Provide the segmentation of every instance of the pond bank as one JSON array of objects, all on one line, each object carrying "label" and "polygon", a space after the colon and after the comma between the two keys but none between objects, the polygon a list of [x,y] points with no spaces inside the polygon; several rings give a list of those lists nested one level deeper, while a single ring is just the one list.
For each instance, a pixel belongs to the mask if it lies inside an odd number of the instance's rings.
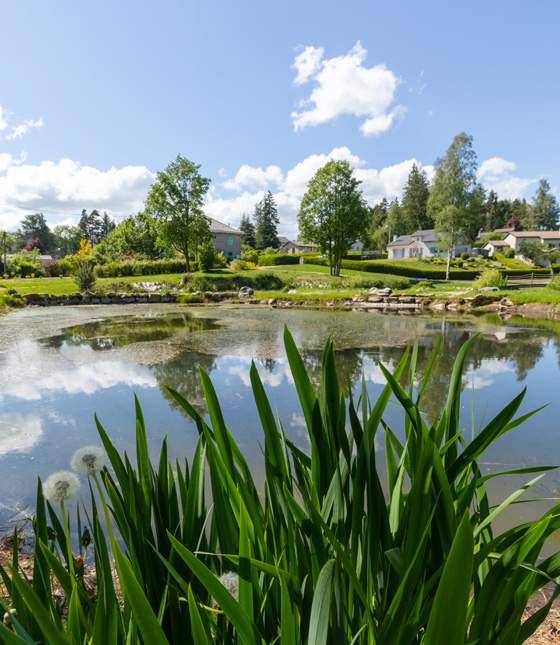
[{"label": "pond bank", "polygon": [[234,291],[184,293],[178,292],[165,293],[143,292],[123,293],[107,292],[75,292],[68,294],[12,294],[13,303],[6,303],[3,313],[7,313],[13,308],[23,306],[53,307],[60,306],[162,303],[199,304],[233,303],[284,308],[319,308],[377,310],[386,313],[441,313],[445,312],[466,313],[485,311],[494,312],[504,316],[508,315],[551,320],[560,320],[560,305],[556,303],[539,302],[517,303],[512,299],[487,293],[466,297],[448,297],[393,293],[388,290],[384,292],[348,297],[312,298],[281,295],[274,297],[256,297],[248,291],[238,293]]}]

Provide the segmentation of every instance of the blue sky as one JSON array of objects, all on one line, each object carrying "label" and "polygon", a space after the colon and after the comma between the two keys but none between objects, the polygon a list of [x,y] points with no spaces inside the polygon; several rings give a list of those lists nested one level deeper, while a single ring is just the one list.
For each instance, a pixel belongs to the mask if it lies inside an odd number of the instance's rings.
[{"label": "blue sky", "polygon": [[180,153],[201,166],[201,173],[213,181],[205,212],[235,227],[268,188],[276,195],[281,223],[278,232],[296,237],[298,205],[308,180],[330,156],[348,159],[355,167],[365,196],[371,204],[398,196],[414,160],[429,170],[437,157],[443,155],[455,135],[463,130],[474,137],[482,183],[502,198],[533,197],[539,178],[546,178],[558,196],[560,167],[558,122],[560,86],[558,81],[560,5],[556,0],[453,3],[440,1],[346,2],[194,2],[100,1],[88,4],[57,0],[46,3],[23,0],[3,4],[0,30],[0,226],[13,231],[26,213],[42,209],[50,224],[77,222],[81,208],[107,210],[117,219],[140,210],[153,177]]}]

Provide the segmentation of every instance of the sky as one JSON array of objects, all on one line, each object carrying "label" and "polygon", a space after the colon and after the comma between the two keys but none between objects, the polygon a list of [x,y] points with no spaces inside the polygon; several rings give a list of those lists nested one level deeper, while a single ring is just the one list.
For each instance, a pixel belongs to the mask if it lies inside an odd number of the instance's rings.
[{"label": "sky", "polygon": [[180,154],[200,166],[200,174],[212,180],[205,207],[206,214],[236,228],[268,189],[275,195],[280,221],[279,234],[296,239],[299,204],[311,177],[330,157],[349,160],[369,204],[400,196],[413,162],[432,173],[435,160],[444,155],[455,135],[463,131],[472,136],[482,184],[503,199],[533,198],[540,178],[547,179],[555,196],[560,197],[559,52],[560,3],[555,0],[500,0],[459,3],[440,0],[345,1],[315,0],[268,2],[102,0],[92,3],[22,0],[0,6],[0,229],[16,230],[25,214],[42,211],[50,225],[77,224],[82,209],[106,211],[118,222],[141,209],[155,176]]}]

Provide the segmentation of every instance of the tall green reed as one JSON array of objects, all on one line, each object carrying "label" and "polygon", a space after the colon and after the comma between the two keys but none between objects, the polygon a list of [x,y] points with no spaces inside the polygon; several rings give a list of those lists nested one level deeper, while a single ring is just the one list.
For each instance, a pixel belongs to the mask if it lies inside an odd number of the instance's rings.
[{"label": "tall green reed", "polygon": [[[559,596],[560,554],[538,560],[544,542],[560,525],[560,507],[554,507],[540,518],[494,536],[492,525],[496,517],[539,477],[492,507],[486,488],[487,480],[504,474],[529,474],[551,469],[538,466],[482,476],[477,461],[494,441],[523,423],[532,413],[516,417],[524,390],[467,443],[459,423],[461,381],[466,353],[474,339],[467,341],[457,356],[444,409],[430,425],[421,414],[422,398],[439,350],[439,343],[422,382],[406,391],[398,384],[408,365],[408,383],[414,383],[417,347],[407,351],[393,373],[380,365],[387,382],[376,402],[369,399],[364,378],[359,396],[346,398],[338,380],[331,340],[324,347],[320,390],[315,392],[293,339],[285,329],[286,351],[310,439],[310,455],[298,448],[287,437],[273,412],[255,365],[250,369],[251,384],[264,435],[265,491],[259,493],[246,462],[226,424],[210,377],[200,370],[208,411],[208,423],[177,391],[169,392],[196,423],[200,438],[192,462],[169,464],[164,440],[157,468],[149,460],[143,414],[136,400],[136,467],[117,452],[97,418],[97,427],[111,465],[94,482],[89,523],[94,543],[97,596],[89,597],[78,579],[61,564],[71,562],[66,531],[38,486],[35,560],[36,574],[30,584],[17,571],[17,552],[10,573],[0,572],[20,616],[12,628],[0,628],[4,642],[179,643],[402,644],[415,643],[521,643],[542,623],[555,597]],[[551,601],[525,623],[520,622],[529,597],[550,581],[555,588]],[[403,411],[404,441],[387,424],[383,415],[392,397]],[[375,454],[376,434],[384,431],[386,479],[381,473]],[[66,591],[65,603],[53,600],[49,582],[54,573]],[[235,594],[221,582],[224,572],[232,572],[238,586]],[[100,504],[107,517],[109,544],[97,512]],[[204,499],[206,470],[211,491],[211,506]],[[46,509],[57,536],[49,541]],[[112,557],[118,574],[118,588],[113,584]]]}]

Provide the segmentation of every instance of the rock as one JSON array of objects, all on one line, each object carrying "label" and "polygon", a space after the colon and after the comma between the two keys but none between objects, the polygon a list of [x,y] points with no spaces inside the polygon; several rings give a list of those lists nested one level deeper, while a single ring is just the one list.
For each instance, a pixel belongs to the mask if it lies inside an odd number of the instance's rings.
[{"label": "rock", "polygon": [[222,298],[220,294],[219,293],[215,293],[212,298],[213,301],[216,302],[221,302]]},{"label": "rock", "polygon": [[295,289],[290,289],[292,290],[288,290],[287,294],[289,295],[293,295],[297,294],[297,290]]},{"label": "rock", "polygon": [[[161,300],[161,302],[171,302],[172,300],[172,296],[170,295],[162,295]],[[175,299],[176,301],[176,298]]]},{"label": "rock", "polygon": [[92,299],[93,298],[85,296],[87,297],[82,298],[82,304],[91,304],[91,301]]},{"label": "rock", "polygon": [[36,302],[40,300],[41,300],[41,296],[39,294],[33,293],[27,293],[29,294],[24,294],[24,299],[28,302]]},{"label": "rock", "polygon": [[364,297],[356,295],[352,297],[352,302],[364,302]]},{"label": "rock", "polygon": [[413,297],[406,296],[402,297],[402,296],[398,298],[398,302],[402,303],[403,304],[412,304],[416,302],[416,299]]},{"label": "rock", "polygon": [[379,303],[383,302],[383,298],[379,296],[371,296],[366,300],[370,303]]},{"label": "rock", "polygon": [[101,298],[101,303],[104,304],[110,304],[111,302],[111,298],[107,296]]},{"label": "rock", "polygon": [[93,297],[94,294],[90,291],[85,291],[83,295],[85,297],[89,298]]},{"label": "rock", "polygon": [[251,299],[247,301],[247,304],[260,304],[260,299]]},{"label": "rock", "polygon": [[445,300],[432,300],[430,304],[430,308],[435,311],[445,311],[447,308],[449,303]]},{"label": "rock", "polygon": [[207,292],[204,292],[204,298],[207,299],[211,299],[213,296],[213,292],[209,291],[205,291]]},{"label": "rock", "polygon": [[249,297],[253,295],[254,291],[251,287],[243,286],[242,286],[239,291],[238,296],[240,298],[245,298]]},{"label": "rock", "polygon": [[95,293],[95,297],[98,298],[99,298],[103,297],[103,293],[100,291],[96,291]]},{"label": "rock", "polygon": [[127,304],[136,302],[136,298],[133,296],[127,296],[124,298],[124,302]]},{"label": "rock", "polygon": [[465,300],[472,308],[477,307],[486,306],[494,302],[496,300],[491,296],[485,296],[480,294],[471,298],[466,298]]},{"label": "rock", "polygon": [[508,298],[503,298],[500,302],[500,306],[503,307],[511,307],[515,306],[516,303],[512,300]]},{"label": "rock", "polygon": [[82,294],[79,292],[74,292],[70,294],[71,299],[72,298],[76,298],[80,299],[82,298]]},{"label": "rock", "polygon": [[99,304],[101,303],[101,299],[97,297],[92,297],[91,299],[91,303],[94,304]]},{"label": "rock", "polygon": [[277,299],[275,298],[271,298],[268,300],[268,304],[271,305],[275,305],[277,303]]},{"label": "rock", "polygon": [[393,293],[392,289],[387,287],[388,288],[378,289],[377,292],[380,295],[384,295],[388,296],[392,294]]},{"label": "rock", "polygon": [[500,291],[500,289],[499,287],[495,287],[490,286],[486,287],[483,287],[477,290],[480,292],[493,292]]},{"label": "rock", "polygon": [[110,298],[111,303],[114,304],[120,304],[121,302],[121,298],[117,296],[114,296]]},{"label": "rock", "polygon": [[114,292],[108,292],[107,295],[107,297],[112,298],[117,296],[118,295]]},{"label": "rock", "polygon": [[137,297],[136,300],[137,303],[144,303],[148,302],[148,300],[147,296],[139,296],[141,297]]},{"label": "rock", "polygon": [[161,302],[161,294],[157,293],[150,293],[148,297],[148,301],[151,302]]}]

